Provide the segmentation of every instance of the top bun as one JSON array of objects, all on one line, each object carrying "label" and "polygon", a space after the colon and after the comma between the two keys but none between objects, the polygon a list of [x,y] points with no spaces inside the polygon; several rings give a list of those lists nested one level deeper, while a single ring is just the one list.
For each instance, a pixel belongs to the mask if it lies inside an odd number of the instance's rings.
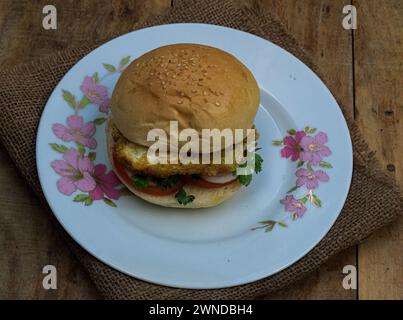
[{"label": "top bun", "polygon": [[146,140],[149,130],[156,128],[164,129],[169,134],[169,122],[177,119],[179,132],[184,129],[191,128],[196,130],[200,134],[202,129],[251,129],[259,105],[260,97],[257,83],[252,74],[242,63],[233,56],[219,49],[199,44],[175,44],[161,47],[148,52],[132,62],[123,72],[115,88],[112,96],[111,109],[113,120],[116,126],[127,139],[135,143],[145,146],[150,146],[154,142]]}]

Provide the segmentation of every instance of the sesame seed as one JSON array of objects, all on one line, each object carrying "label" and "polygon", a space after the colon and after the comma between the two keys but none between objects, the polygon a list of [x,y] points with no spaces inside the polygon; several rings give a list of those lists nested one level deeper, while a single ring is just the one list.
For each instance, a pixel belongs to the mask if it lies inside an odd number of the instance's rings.
[{"label": "sesame seed", "polygon": [[220,103],[219,102],[215,102],[216,107],[217,106],[220,106]]},{"label": "sesame seed", "polygon": [[179,104],[182,104],[183,102],[184,101],[180,100],[176,102]]}]

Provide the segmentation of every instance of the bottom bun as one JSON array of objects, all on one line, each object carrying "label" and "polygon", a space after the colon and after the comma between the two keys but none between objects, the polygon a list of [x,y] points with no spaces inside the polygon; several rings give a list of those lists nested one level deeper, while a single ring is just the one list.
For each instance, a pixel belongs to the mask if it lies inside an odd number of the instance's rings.
[{"label": "bottom bun", "polygon": [[109,159],[112,164],[114,172],[121,181],[133,194],[150,203],[165,207],[184,208],[192,208],[190,209],[213,207],[229,199],[240,189],[241,185],[238,179],[234,180],[234,182],[224,186],[216,188],[203,188],[190,184],[182,186],[188,195],[194,195],[195,199],[186,205],[179,204],[174,194],[160,196],[148,194],[135,189],[132,185],[127,185],[117,171],[114,165],[113,156],[113,140],[110,128],[110,118],[106,127],[108,155]]},{"label": "bottom bun", "polygon": [[195,198],[192,202],[185,205],[179,204],[176,198],[175,199],[175,194],[162,196],[153,195],[142,192],[130,186],[125,185],[132,192],[139,197],[146,201],[160,206],[167,207],[191,209],[212,207],[217,205],[225,201],[234,195],[240,188],[240,184],[238,180],[233,183],[222,187],[216,188],[210,188],[212,189],[198,187],[193,185],[186,185],[182,188],[190,195],[194,195]]}]

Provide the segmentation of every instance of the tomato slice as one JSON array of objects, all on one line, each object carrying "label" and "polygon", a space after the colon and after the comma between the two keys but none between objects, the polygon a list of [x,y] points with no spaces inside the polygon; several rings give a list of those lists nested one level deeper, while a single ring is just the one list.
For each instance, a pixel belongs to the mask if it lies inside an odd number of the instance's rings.
[{"label": "tomato slice", "polygon": [[[153,195],[157,195],[161,196],[166,195],[170,195],[175,193],[178,191],[181,184],[179,180],[178,183],[174,186],[170,188],[163,189],[158,186],[148,186],[145,188],[139,189],[138,191]],[[114,157],[113,156],[114,165],[119,176],[123,179],[126,184],[132,186],[130,187],[136,188],[133,184],[133,183],[131,179],[127,173],[126,170],[122,164]]]},{"label": "tomato slice", "polygon": [[230,184],[237,180],[236,179],[229,181],[225,183],[215,183],[207,181],[201,178],[195,178],[191,176],[183,176],[182,179],[186,184],[190,184],[203,188],[219,188]]},{"label": "tomato slice", "polygon": [[[170,188],[162,189],[161,187],[157,186],[150,185],[145,188],[140,189],[139,191],[149,194],[162,196],[165,195],[170,195],[176,193],[179,189],[181,185],[190,184],[203,188],[219,188],[233,183],[237,179],[223,183],[215,183],[207,181],[201,178],[195,178],[191,176],[183,175],[180,179],[176,185]],[[116,157],[113,157],[114,165],[118,174],[123,180],[126,184],[131,186],[131,187],[135,188],[131,179],[127,173],[126,169],[124,167]]]}]

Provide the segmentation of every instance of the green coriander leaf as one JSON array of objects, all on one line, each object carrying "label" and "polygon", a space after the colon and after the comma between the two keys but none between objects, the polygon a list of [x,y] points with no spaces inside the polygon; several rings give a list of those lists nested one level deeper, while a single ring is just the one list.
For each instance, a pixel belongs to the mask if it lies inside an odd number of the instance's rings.
[{"label": "green coriander leaf", "polygon": [[180,190],[175,194],[175,198],[176,198],[179,204],[186,205],[189,203],[190,203],[196,198],[192,195],[188,195],[182,186],[178,189]]},{"label": "green coriander leaf", "polygon": [[243,168],[247,166],[247,161],[244,162],[239,165],[240,168]]},{"label": "green coriander leaf", "polygon": [[147,187],[148,185],[148,180],[146,176],[137,175],[133,175],[131,178],[134,185],[137,189],[142,189]]},{"label": "green coriander leaf", "polygon": [[251,183],[252,179],[252,174],[248,174],[250,175],[239,175],[238,177],[239,181],[242,185],[247,186]]},{"label": "green coriander leaf", "polygon": [[295,129],[291,129],[286,132],[291,135],[295,135],[296,134],[296,130]]},{"label": "green coriander leaf", "polygon": [[[256,152],[253,154],[255,162],[255,167],[254,169],[255,173],[258,173],[262,171],[262,164],[264,161],[262,157],[257,153]],[[241,184],[245,186],[247,186],[251,183],[252,179],[252,172],[251,174],[243,175],[238,175],[238,179]],[[241,168],[243,168],[247,167],[247,161],[246,161],[238,166]],[[236,175],[236,171],[235,172],[234,170],[233,175]]]},{"label": "green coriander leaf", "polygon": [[255,153],[255,172],[258,173],[262,171],[262,164],[264,160],[263,159],[259,154]]},{"label": "green coriander leaf", "polygon": [[154,177],[153,180],[160,188],[164,189],[168,189],[173,187],[177,184],[179,180],[179,176],[178,175],[174,175],[166,178],[158,178]]}]

